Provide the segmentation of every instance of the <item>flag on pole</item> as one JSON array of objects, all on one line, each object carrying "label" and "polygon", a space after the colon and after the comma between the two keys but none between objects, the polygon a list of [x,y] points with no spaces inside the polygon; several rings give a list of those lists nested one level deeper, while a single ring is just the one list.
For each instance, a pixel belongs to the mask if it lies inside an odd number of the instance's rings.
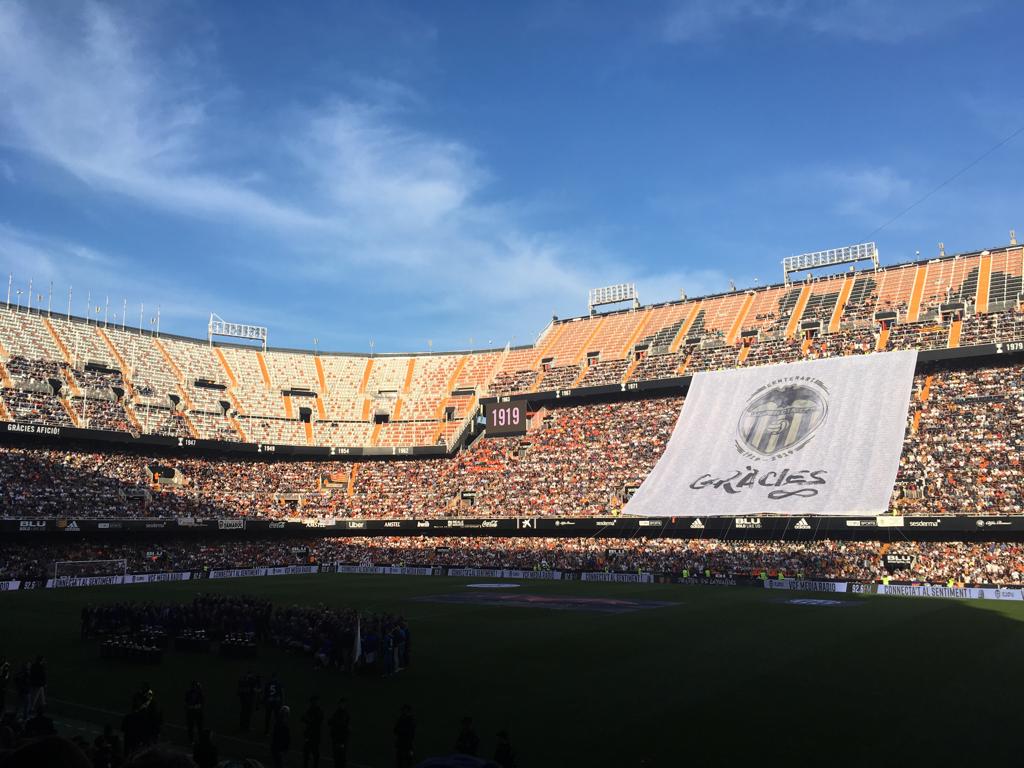
[{"label": "flag on pole", "polygon": [[352,651],[353,657],[353,667],[358,663],[362,654],[361,633],[361,619],[357,611],[357,619],[353,642],[353,647]]}]

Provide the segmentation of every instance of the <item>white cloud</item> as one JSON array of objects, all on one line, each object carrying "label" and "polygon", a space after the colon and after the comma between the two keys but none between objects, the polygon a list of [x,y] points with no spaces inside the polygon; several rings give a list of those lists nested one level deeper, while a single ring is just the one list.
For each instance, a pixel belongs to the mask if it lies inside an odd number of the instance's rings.
[{"label": "white cloud", "polygon": [[776,2],[772,0],[685,0],[674,7],[666,20],[664,32],[666,39],[672,42],[685,42],[716,37],[728,27],[739,22],[767,19],[787,23],[793,12],[794,2]]},{"label": "white cloud", "polygon": [[88,3],[79,17],[70,17],[72,30],[62,37],[17,2],[0,3],[0,72],[4,85],[0,99],[0,141],[60,167],[93,187],[126,195],[162,208],[208,215],[236,215],[263,226],[306,227],[324,224],[317,218],[224,179],[199,170],[205,162],[200,141],[206,117],[203,99],[189,84],[179,82],[147,60],[146,46],[130,25],[103,6]]},{"label": "white cloud", "polygon": [[814,33],[863,41],[889,44],[928,35],[947,27],[960,18],[983,11],[990,4],[984,1],[969,3],[956,0],[816,0],[682,0],[673,6],[664,22],[663,33],[668,42],[682,43],[718,38],[738,24],[771,24],[778,28],[803,29]]},{"label": "white cloud", "polygon": [[815,211],[820,216],[838,216],[849,220],[856,226],[876,226],[896,213],[911,202],[918,188],[915,182],[888,166],[827,166],[808,168],[785,173],[776,182],[777,187],[786,199]]},{"label": "white cloud", "polygon": [[[193,318],[204,304],[296,328],[318,308],[304,305],[310,288],[331,305],[341,302],[367,326],[385,328],[398,317],[407,325],[390,331],[399,344],[410,323],[430,324],[434,339],[456,345],[468,333],[501,341],[535,331],[550,313],[583,312],[589,287],[634,279],[645,281],[648,301],[678,297],[680,279],[690,294],[723,288],[721,276],[637,274],[639,268],[607,252],[588,235],[532,231],[520,218],[521,204],[481,202],[492,176],[472,148],[457,140],[412,127],[423,100],[404,85],[385,79],[350,76],[351,93],[330,96],[317,105],[285,104],[277,114],[239,126],[237,115],[218,114],[216,93],[233,87],[206,83],[201,53],[175,58],[189,62],[184,70],[152,57],[153,44],[131,23],[103,5],[87,4],[80,15],[55,24],[32,5],[0,1],[0,142],[74,175],[96,194],[117,194],[147,206],[220,224],[232,234],[276,234],[263,253],[245,255],[246,280],[220,284],[213,296],[183,268],[162,284],[166,312],[172,295],[193,297],[179,308]],[[143,262],[120,260],[115,268],[85,248],[8,230],[0,233],[0,243],[41,276],[151,297]],[[247,137],[228,148],[221,137],[235,135],[236,129]],[[260,294],[276,296],[272,306],[253,306]],[[223,156],[231,155],[238,165],[224,170]]]},{"label": "white cloud", "polygon": [[390,231],[429,228],[439,225],[445,217],[464,208],[469,198],[481,185],[484,175],[475,165],[471,152],[457,142],[443,140],[408,130],[388,120],[392,113],[374,106],[343,100],[337,101],[309,118],[307,131],[292,148],[335,206],[349,217],[359,219],[361,227]]},{"label": "white cloud", "polygon": [[913,188],[910,181],[888,167],[848,170],[831,169],[821,173],[822,183],[834,191],[834,211],[840,215],[877,220],[887,212],[891,215],[909,203]]},{"label": "white cloud", "polygon": [[[124,299],[129,302],[128,319],[138,321],[139,301],[149,307],[147,315],[154,313],[160,304],[165,321],[178,322],[178,329],[196,334],[202,329],[210,307],[218,306],[226,313],[234,312],[241,316],[254,312],[257,308],[193,287],[176,286],[171,279],[152,280],[152,271],[147,275],[132,274],[132,259],[100,251],[77,242],[27,231],[9,224],[0,223],[0,276],[12,275],[12,302],[18,289],[22,289],[24,305],[31,281],[33,295],[47,297],[52,282],[54,311],[67,312],[68,288],[72,289],[72,314],[86,315],[88,297],[93,307],[109,298],[111,311],[120,313]],[[260,307],[263,317],[273,310]]]}]

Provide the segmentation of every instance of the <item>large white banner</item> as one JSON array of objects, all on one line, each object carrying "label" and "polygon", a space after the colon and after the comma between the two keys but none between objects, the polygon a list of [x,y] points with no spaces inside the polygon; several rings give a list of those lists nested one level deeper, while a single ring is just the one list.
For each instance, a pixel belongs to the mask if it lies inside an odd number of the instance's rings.
[{"label": "large white banner", "polygon": [[624,509],[625,514],[651,516],[751,515],[765,513],[859,515],[877,514],[887,510],[896,476],[905,431],[917,351],[910,350],[696,374],[664,455]]}]

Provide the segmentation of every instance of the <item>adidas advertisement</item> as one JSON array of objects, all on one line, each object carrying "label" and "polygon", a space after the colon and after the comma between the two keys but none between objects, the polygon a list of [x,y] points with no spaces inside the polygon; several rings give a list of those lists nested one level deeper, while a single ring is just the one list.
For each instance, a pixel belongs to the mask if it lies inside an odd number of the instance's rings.
[{"label": "adidas advertisement", "polygon": [[898,468],[917,353],[911,350],[696,374],[666,451],[624,510],[625,514],[649,516],[743,516],[767,513],[847,515],[880,514],[887,509]]}]

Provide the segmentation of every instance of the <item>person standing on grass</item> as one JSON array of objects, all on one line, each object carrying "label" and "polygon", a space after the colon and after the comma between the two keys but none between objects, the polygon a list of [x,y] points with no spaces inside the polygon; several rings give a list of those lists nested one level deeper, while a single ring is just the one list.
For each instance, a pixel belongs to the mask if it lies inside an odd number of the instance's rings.
[{"label": "person standing on grass", "polygon": [[56,734],[56,730],[52,719],[46,716],[44,707],[40,704],[36,709],[34,716],[25,722],[23,735],[27,738],[39,738]]},{"label": "person standing on grass", "polygon": [[[158,741],[163,722],[162,713],[155,699],[155,695],[148,682],[143,682],[139,689],[133,696],[133,710],[131,720],[138,742],[135,746],[146,746],[154,744]],[[128,735],[128,729],[125,727],[126,739],[126,751],[133,751],[127,749]]]},{"label": "person standing on grass", "polygon": [[401,707],[400,715],[394,727],[395,745],[396,754],[395,759],[395,768],[409,768],[413,767],[414,743],[416,726],[411,705],[406,704]]},{"label": "person standing on grass", "polygon": [[288,723],[289,707],[281,706],[277,712],[274,721],[273,730],[271,736],[271,751],[274,768],[283,768],[286,753],[290,747],[290,728]]},{"label": "person standing on grass", "polygon": [[403,668],[408,668],[410,665],[410,643],[411,641],[409,628],[404,619],[399,619],[399,625],[401,632],[402,640],[400,648],[400,654],[399,665]]},{"label": "person standing on grass", "polygon": [[251,670],[240,679],[238,686],[238,694],[240,710],[239,721],[240,731],[249,732],[258,694],[259,683],[256,676]]},{"label": "person standing on grass", "polygon": [[188,741],[192,745],[195,741],[195,736],[203,730],[204,718],[204,707],[205,699],[203,691],[199,683],[194,679],[185,694],[186,726]]},{"label": "person standing on grass", "polygon": [[0,716],[6,711],[6,701],[7,691],[11,676],[11,666],[6,657],[0,656]]},{"label": "person standing on grass", "polygon": [[26,720],[28,719],[31,707],[31,693],[32,689],[30,679],[30,670],[31,666],[29,662],[25,662],[14,677],[15,688],[17,699],[16,706],[16,710],[20,712],[21,719]]},{"label": "person standing on grass", "polygon": [[479,748],[479,738],[475,730],[473,723],[472,718],[464,716],[461,728],[456,741],[456,752],[466,755],[473,756],[477,755]]},{"label": "person standing on grass", "polygon": [[516,768],[515,755],[507,731],[502,730],[497,735],[497,743],[494,754],[494,762],[498,763],[502,768]]},{"label": "person standing on grass", "polygon": [[212,740],[212,735],[210,729],[202,729],[193,749],[193,759],[198,768],[216,768],[218,761],[218,751],[216,746]]},{"label": "person standing on grass", "polygon": [[302,719],[304,726],[303,751],[303,768],[309,768],[311,762],[313,768],[317,768],[320,757],[320,744],[324,714],[317,696],[312,696],[308,708],[304,714]]},{"label": "person standing on grass", "polygon": [[30,709],[34,710],[38,707],[46,707],[46,702],[47,668],[45,659],[42,655],[38,655],[30,668],[30,676],[31,692]]},{"label": "person standing on grass", "polygon": [[333,759],[335,768],[347,768],[347,749],[349,736],[350,720],[346,699],[342,698],[330,719],[329,725]]},{"label": "person standing on grass", "polygon": [[268,681],[264,689],[265,721],[264,734],[267,734],[274,719],[278,714],[283,704],[283,689],[275,672]]},{"label": "person standing on grass", "polygon": [[110,724],[106,724],[102,733],[96,737],[93,743],[93,758],[94,768],[117,768],[123,760],[123,753],[121,741]]}]

